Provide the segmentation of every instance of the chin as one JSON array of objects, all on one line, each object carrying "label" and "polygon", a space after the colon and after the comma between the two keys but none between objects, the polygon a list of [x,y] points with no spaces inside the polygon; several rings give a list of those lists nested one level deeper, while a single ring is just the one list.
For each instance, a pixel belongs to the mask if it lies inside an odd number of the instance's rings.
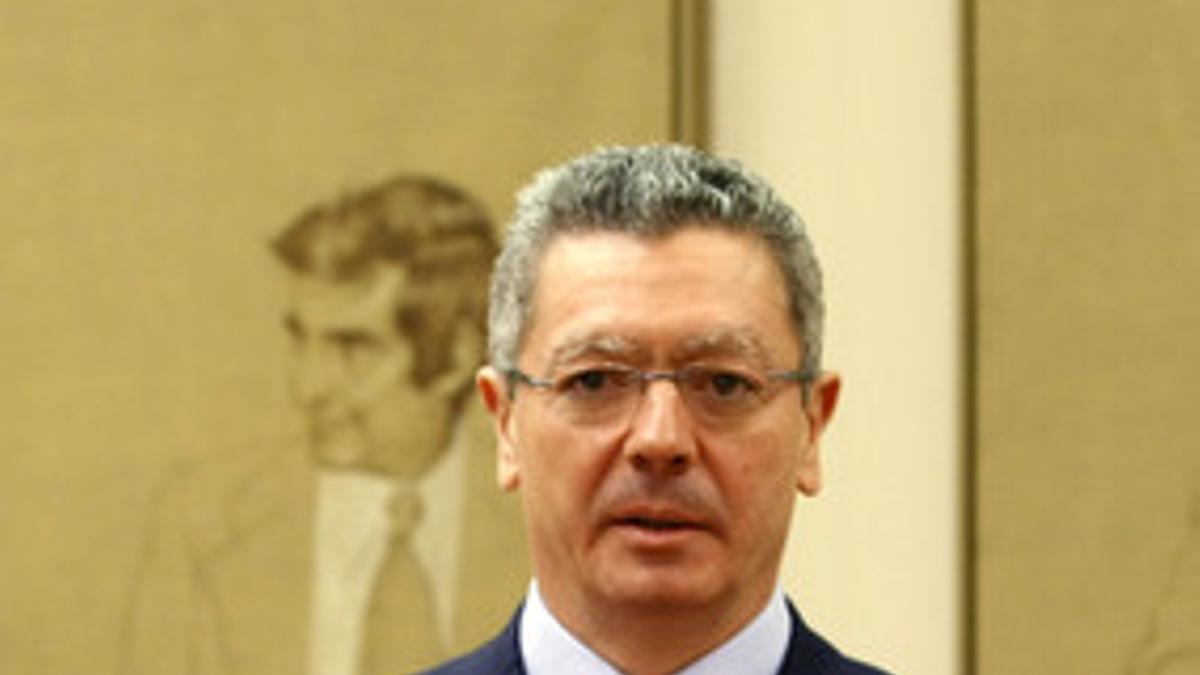
[{"label": "chin", "polygon": [[642,565],[602,572],[599,585],[600,593],[608,602],[632,606],[683,607],[695,607],[712,603],[725,594],[729,585],[721,577],[714,563],[699,569],[681,568],[677,566],[650,566]]},{"label": "chin", "polygon": [[360,468],[365,464],[366,454],[360,445],[351,443],[324,442],[312,444],[310,452],[315,464],[321,467],[338,470],[348,470]]},{"label": "chin", "polygon": [[605,601],[616,604],[672,606],[699,606],[717,601],[735,585],[731,561],[721,542],[706,533],[685,533],[661,537],[623,529],[608,530],[596,541],[586,560],[591,585]]}]

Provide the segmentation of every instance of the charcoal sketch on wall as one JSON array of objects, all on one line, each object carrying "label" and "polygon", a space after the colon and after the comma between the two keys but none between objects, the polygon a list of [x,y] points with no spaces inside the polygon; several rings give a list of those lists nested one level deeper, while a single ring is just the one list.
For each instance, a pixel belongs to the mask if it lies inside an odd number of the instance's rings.
[{"label": "charcoal sketch on wall", "polygon": [[[471,462],[457,428],[483,356],[488,272],[496,249],[493,225],[477,201],[450,183],[423,176],[402,176],[304,211],[271,242],[271,250],[288,275],[289,299],[279,316],[291,343],[290,385],[305,432],[301,447],[272,449],[252,448],[190,468],[165,487],[155,506],[156,527],[136,575],[126,668],[128,673],[410,672],[449,656],[458,619],[501,623],[505,617],[473,614],[468,580],[484,579],[505,563],[494,556],[482,560],[458,556],[468,523],[497,508],[487,493],[468,493],[463,477]],[[522,547],[518,531],[509,533],[515,551]]]}]

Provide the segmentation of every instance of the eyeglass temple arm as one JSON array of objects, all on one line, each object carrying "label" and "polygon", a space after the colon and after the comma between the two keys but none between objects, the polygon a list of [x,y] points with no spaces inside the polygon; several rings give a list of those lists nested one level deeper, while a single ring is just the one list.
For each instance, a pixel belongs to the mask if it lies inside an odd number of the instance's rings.
[{"label": "eyeglass temple arm", "polygon": [[515,399],[516,395],[517,385],[522,384],[535,388],[546,388],[551,387],[553,383],[549,380],[535,378],[517,368],[509,368],[502,371],[508,384],[510,397]]},{"label": "eyeglass temple arm", "polygon": [[809,368],[794,370],[772,372],[767,375],[771,378],[777,380],[797,382],[801,385],[801,389],[802,403],[807,404],[811,390],[811,386],[820,374],[820,372]]}]

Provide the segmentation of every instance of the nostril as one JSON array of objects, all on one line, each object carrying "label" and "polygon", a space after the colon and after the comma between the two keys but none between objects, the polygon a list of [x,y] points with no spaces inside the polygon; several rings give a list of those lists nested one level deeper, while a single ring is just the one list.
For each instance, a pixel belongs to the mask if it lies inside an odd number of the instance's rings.
[{"label": "nostril", "polygon": [[647,469],[649,464],[649,461],[644,454],[637,453],[631,456],[631,463],[634,468],[639,471],[643,471]]},{"label": "nostril", "polygon": [[676,451],[660,452],[636,450],[628,454],[630,464],[638,472],[650,472],[676,475],[686,472],[692,463],[689,454],[683,451]]}]

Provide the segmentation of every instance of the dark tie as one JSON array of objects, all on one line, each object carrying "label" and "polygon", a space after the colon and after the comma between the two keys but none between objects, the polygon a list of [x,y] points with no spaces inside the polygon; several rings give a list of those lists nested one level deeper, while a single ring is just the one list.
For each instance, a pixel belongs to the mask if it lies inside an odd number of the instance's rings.
[{"label": "dark tie", "polygon": [[429,583],[412,547],[412,535],[421,516],[422,505],[418,495],[409,490],[398,495],[391,503],[392,538],[375,583],[365,622],[360,672],[364,675],[398,675],[412,672],[434,665],[443,658],[443,649],[439,639],[433,600]]}]

